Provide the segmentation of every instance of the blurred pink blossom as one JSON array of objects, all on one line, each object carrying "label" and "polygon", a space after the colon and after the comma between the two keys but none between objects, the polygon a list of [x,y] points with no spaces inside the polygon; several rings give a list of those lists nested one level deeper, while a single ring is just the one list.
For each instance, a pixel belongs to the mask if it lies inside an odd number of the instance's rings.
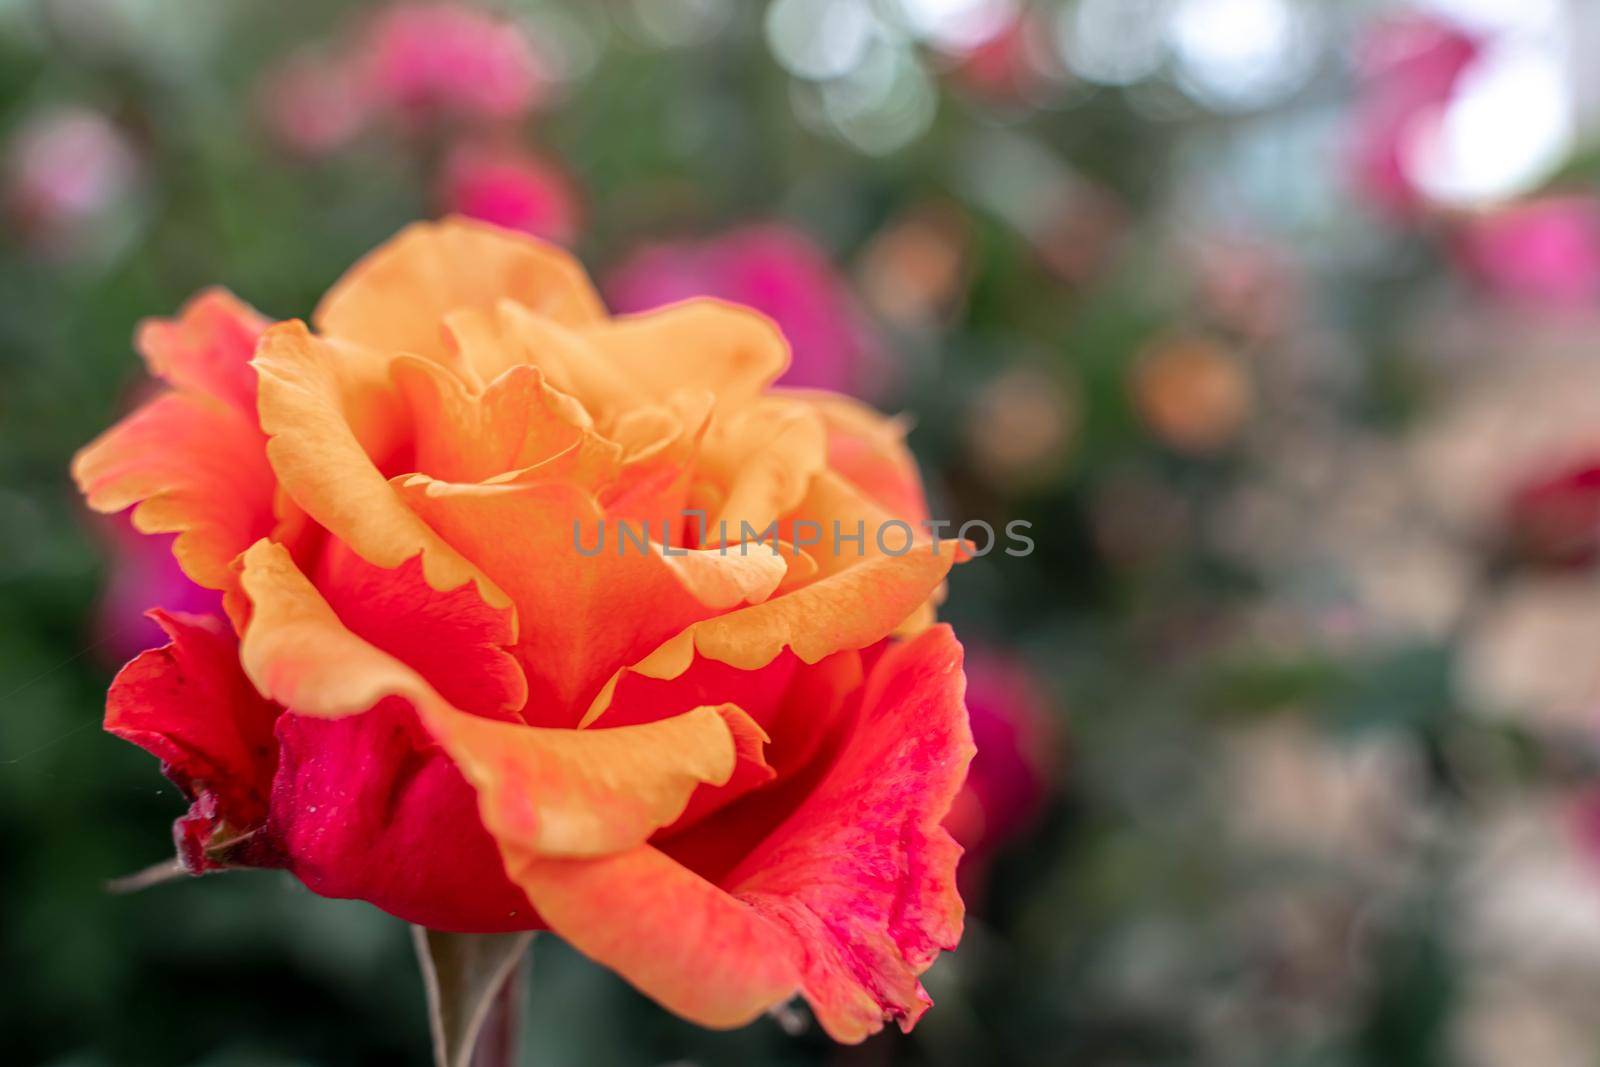
[{"label": "blurred pink blossom", "polygon": [[444,210],[561,243],[569,243],[575,238],[579,223],[578,198],[567,175],[552,162],[513,146],[467,144],[455,148],[446,162],[440,195]]},{"label": "blurred pink blossom", "polygon": [[1579,791],[1571,800],[1568,811],[1574,833],[1580,845],[1587,855],[1600,864],[1600,787],[1592,786]]},{"label": "blurred pink blossom", "polygon": [[199,614],[221,612],[221,593],[198,586],[183,573],[171,551],[175,535],[145,535],[134,530],[127,515],[119,515],[105,524],[110,540],[110,576],[94,615],[95,652],[107,663],[121,664],[148,648],[166,644],[170,639],[145,613],[153,607]]},{"label": "blurred pink blossom", "polygon": [[1463,269],[1490,293],[1510,301],[1554,308],[1593,307],[1600,299],[1600,201],[1583,195],[1545,198],[1512,205],[1469,221],[1457,237],[1456,252]]},{"label": "blurred pink blossom", "polygon": [[362,80],[378,105],[410,121],[444,116],[471,119],[508,120],[520,117],[539,103],[546,87],[544,71],[527,35],[515,22],[465,3],[399,3],[380,12],[365,25],[357,50]]},{"label": "blurred pink blossom", "polygon": [[884,385],[879,343],[867,327],[851,293],[822,250],[803,232],[782,224],[762,224],[735,230],[707,241],[660,244],[641,248],[610,276],[607,292],[611,304],[618,312],[637,312],[696,296],[712,296],[747,305],[771,317],[780,326],[792,349],[792,364],[780,382],[789,386],[827,389],[870,396]]},{"label": "blurred pink blossom", "polygon": [[279,142],[302,156],[322,156],[343,146],[360,133],[370,116],[371,98],[354,68],[340,57],[303,52],[292,55],[268,74],[261,88],[261,107],[269,129]]},{"label": "blurred pink blossom", "polygon": [[1060,73],[1050,61],[1051,52],[1045,41],[1048,30],[1038,12],[1024,9],[1005,22],[996,32],[961,55],[953,71],[955,80],[976,95],[999,102],[1026,103],[1036,99]]},{"label": "blurred pink blossom", "polygon": [[1000,653],[969,649],[966,664],[967,684],[966,699],[976,752],[965,784],[944,824],[965,850],[959,874],[964,899],[976,900],[985,870],[996,854],[1039,819],[1047,800],[1055,770],[1056,730],[1049,703],[1035,677],[1024,663]]},{"label": "blurred pink blossom", "polygon": [[71,107],[48,112],[26,122],[6,148],[4,196],[7,216],[22,234],[40,244],[55,246],[74,244],[77,232],[96,223],[128,197],[138,178],[139,162],[127,139],[107,117],[90,109]]},{"label": "blurred pink blossom", "polygon": [[1383,17],[1369,27],[1356,52],[1357,100],[1354,110],[1352,161],[1357,189],[1372,204],[1392,217],[1405,218],[1415,213],[1422,204],[1422,196],[1406,166],[1406,157],[1420,130],[1437,117],[1453,97],[1463,74],[1480,55],[1482,42],[1451,22],[1418,11]]}]

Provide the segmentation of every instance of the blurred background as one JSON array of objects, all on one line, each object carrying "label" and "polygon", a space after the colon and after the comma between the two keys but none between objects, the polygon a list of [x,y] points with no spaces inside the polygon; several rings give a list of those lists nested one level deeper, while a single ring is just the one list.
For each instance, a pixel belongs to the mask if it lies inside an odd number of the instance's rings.
[{"label": "blurred background", "polygon": [[1600,6],[1581,0],[771,0],[351,4],[315,0],[0,0],[0,969],[0,1061],[63,1066],[425,1064],[422,996],[403,925],[364,905],[318,900],[278,873],[235,873],[112,897],[103,883],[166,857],[181,800],[146,755],[99,732],[104,689],[118,664],[155,639],[143,607],[205,608],[157,543],[85,514],[65,475],[69,456],[148,388],[129,342],[135,323],[220,283],[275,317],[304,316],[344,266],[409,220],[454,210],[572,246],[622,311],[707,292],[756,305],[780,321],[796,352],[790,382],[844,390],[907,416],[938,516],[1034,524],[1032,556],[986,555],[953,574],[946,614],[968,646],[978,761],[950,824],[963,842],[969,933],[926,979],[937,1005],[915,1032],[834,1048],[800,1017],[713,1035],[677,1021],[551,938],[535,945],[527,1064],[1586,1065],[1600,1063],[1600,571],[1600,65]]}]

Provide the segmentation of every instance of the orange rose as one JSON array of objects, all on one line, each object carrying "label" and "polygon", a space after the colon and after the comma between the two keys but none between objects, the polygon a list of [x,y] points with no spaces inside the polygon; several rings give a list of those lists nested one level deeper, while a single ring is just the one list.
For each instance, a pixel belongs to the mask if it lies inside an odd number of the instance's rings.
[{"label": "orange rose", "polygon": [[133,509],[139,531],[177,534],[173,551],[193,581],[222,592],[228,619],[155,613],[173,640],[125,666],[108,695],[107,729],[152,751],[194,803],[175,827],[181,861],[194,873],[232,866],[285,867],[321,895],[362,898],[417,924],[452,931],[552,930],[672,1010],[707,1026],[735,1026],[800,992],[835,1039],[857,1041],[893,1018],[908,1028],[929,1004],[917,977],[961,932],[955,845],[941,826],[970,756],[959,646],[929,606],[953,560],[952,546],[875,530],[924,518],[919,479],[894,425],[845,397],[769,389],[788,361],[784,340],[765,318],[733,305],[699,299],[635,317],[609,318],[580,268],[563,251],[499,231],[457,221],[412,227],[359,263],[323,300],[312,321],[273,324],[219,290],[199,296],[177,319],[144,325],[138,347],[169,389],[79,453],[73,473],[96,510]]}]

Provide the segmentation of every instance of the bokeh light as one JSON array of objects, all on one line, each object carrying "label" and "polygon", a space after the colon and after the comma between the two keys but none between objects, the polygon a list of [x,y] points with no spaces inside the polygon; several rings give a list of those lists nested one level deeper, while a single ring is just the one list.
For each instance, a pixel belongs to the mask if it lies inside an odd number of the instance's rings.
[{"label": "bokeh light", "polygon": [[1067,63],[1074,72],[1088,81],[1110,85],[1127,85],[1149,76],[1159,69],[1165,57],[1165,29],[1170,0],[1081,0],[1060,8],[1057,23],[1058,44]]},{"label": "bokeh light", "polygon": [[1178,0],[1169,28],[1180,83],[1201,102],[1220,110],[1242,110],[1270,105],[1286,97],[1315,73],[1319,42],[1312,7],[1296,0]]}]

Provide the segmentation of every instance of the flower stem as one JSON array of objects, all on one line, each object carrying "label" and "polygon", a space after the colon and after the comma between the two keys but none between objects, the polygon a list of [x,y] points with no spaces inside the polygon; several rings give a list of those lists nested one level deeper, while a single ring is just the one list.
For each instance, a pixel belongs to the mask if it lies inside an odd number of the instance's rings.
[{"label": "flower stem", "polygon": [[479,1034],[471,1063],[473,1067],[516,1067],[520,1062],[524,994],[527,986],[527,973],[530,966],[529,954],[525,954],[507,975],[494,997]]}]

